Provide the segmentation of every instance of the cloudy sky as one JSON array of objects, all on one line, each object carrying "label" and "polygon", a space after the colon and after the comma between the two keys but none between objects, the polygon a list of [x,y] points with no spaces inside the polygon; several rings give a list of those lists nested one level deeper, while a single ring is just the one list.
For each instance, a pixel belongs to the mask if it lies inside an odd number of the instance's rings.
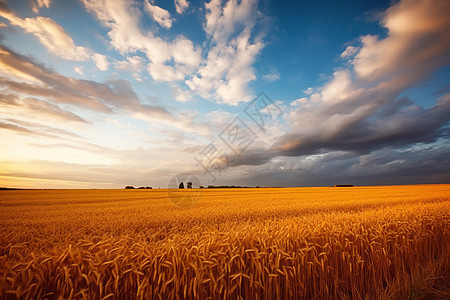
[{"label": "cloudy sky", "polygon": [[203,185],[306,186],[345,184],[362,185],[432,183],[450,182],[450,0],[344,1],[213,0],[209,1],[173,0],[0,0],[0,186],[44,188],[122,188],[126,185],[164,187],[179,173],[195,174]]}]

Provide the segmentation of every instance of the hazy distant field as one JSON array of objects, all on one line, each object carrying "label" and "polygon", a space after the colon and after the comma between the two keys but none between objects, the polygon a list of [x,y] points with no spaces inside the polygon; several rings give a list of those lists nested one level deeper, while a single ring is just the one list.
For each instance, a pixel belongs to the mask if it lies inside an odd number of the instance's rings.
[{"label": "hazy distant field", "polygon": [[404,298],[421,299],[450,297],[450,184],[419,186],[365,187],[341,188],[203,189],[196,204],[188,208],[175,207],[168,199],[166,190],[72,190],[0,191],[0,298],[113,298],[278,299],[335,299]]}]

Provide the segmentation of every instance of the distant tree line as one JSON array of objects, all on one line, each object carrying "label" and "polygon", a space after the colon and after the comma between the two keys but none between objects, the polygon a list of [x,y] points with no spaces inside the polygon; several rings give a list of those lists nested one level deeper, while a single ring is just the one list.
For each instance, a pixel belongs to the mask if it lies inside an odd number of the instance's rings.
[{"label": "distant tree line", "polygon": [[126,186],[125,189],[151,189],[153,188],[149,186],[143,187],[143,186],[136,188],[133,186]]}]

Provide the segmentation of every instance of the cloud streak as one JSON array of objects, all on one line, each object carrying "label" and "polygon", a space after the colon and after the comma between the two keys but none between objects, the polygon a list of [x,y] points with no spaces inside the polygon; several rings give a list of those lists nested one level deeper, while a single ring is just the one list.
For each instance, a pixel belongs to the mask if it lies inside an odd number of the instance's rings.
[{"label": "cloud streak", "polygon": [[[16,114],[29,115],[36,115],[48,117],[52,119],[57,119],[63,121],[70,121],[74,122],[87,123],[87,121],[82,118],[74,113],[63,109],[56,105],[50,103],[46,101],[30,97],[23,98],[19,96],[0,92],[0,111],[5,110],[11,113],[11,109],[18,108]],[[2,107],[5,109],[1,109]]]},{"label": "cloud streak", "polygon": [[129,81],[121,79],[111,79],[101,83],[93,81],[74,79],[48,69],[24,56],[17,54],[6,48],[0,46],[0,87],[9,90],[9,96],[27,95],[31,98],[42,98],[48,101],[40,101],[26,100],[21,104],[32,105],[36,109],[45,105],[50,110],[46,113],[57,113],[61,116],[64,112],[51,104],[66,104],[99,113],[110,114],[130,114],[137,118],[151,122],[159,122],[188,132],[207,136],[211,134],[208,124],[195,122],[194,117],[180,111],[168,111],[164,106],[142,104],[132,87]]}]

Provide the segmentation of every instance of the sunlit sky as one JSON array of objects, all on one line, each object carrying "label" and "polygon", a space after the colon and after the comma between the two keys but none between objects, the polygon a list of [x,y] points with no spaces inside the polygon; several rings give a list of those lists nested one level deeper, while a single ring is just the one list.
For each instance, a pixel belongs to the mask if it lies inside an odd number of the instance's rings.
[{"label": "sunlit sky", "polygon": [[127,185],[165,188],[176,173],[194,174],[203,185],[282,186],[309,186],[437,183],[450,182],[450,17],[450,0],[354,1],[335,1],[213,0],[209,1],[113,0],[0,0],[0,186],[30,188],[122,188]]}]

